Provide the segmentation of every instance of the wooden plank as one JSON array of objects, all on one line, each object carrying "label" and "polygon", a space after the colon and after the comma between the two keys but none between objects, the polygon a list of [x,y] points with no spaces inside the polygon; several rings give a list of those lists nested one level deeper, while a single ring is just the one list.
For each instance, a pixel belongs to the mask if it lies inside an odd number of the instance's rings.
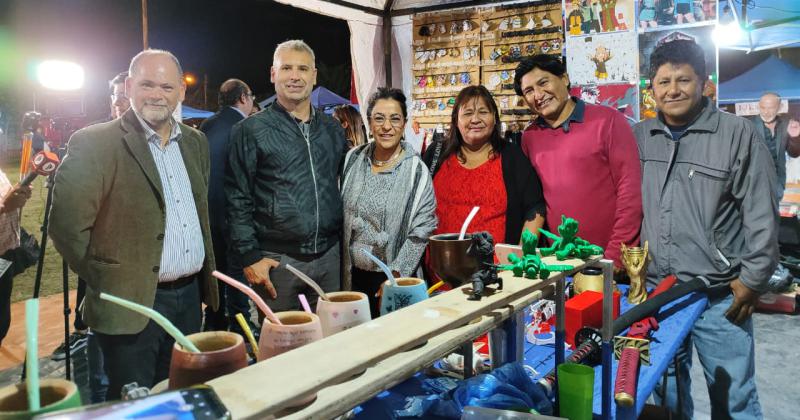
[{"label": "wooden plank", "polygon": [[[569,273],[553,273],[547,281],[515,278],[508,272],[503,272],[504,288],[478,301],[466,300],[467,285],[371,321],[351,329],[208,382],[215,390],[235,418],[261,418],[278,412],[298,397],[313,394],[325,387],[349,379],[390,356],[415,347],[446,331],[461,327],[471,321],[545,287]],[[542,260],[549,264],[566,264],[574,266],[572,273],[599,259],[556,261],[554,257],[547,257]]]},{"label": "wooden plank", "polygon": [[370,368],[363,374],[341,383],[324,388],[317,395],[317,399],[310,405],[294,412],[279,413],[277,417],[289,419],[324,419],[333,418],[346,412],[359,404],[392,387],[454,351],[462,343],[473,340],[498,326],[514,313],[523,309],[543,296],[552,294],[552,289],[546,292],[539,290],[487,314],[461,327],[447,331],[430,339],[426,345],[393,355]]}]

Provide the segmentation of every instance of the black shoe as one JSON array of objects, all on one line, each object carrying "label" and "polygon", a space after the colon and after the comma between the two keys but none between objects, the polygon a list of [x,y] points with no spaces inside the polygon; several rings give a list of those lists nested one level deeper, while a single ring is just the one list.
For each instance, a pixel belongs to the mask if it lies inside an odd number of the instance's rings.
[{"label": "black shoe", "polygon": [[[86,333],[79,332],[75,332],[70,335],[68,341],[70,356],[72,356],[78,351],[87,346],[87,337]],[[59,346],[53,353],[51,357],[54,360],[58,361],[66,359],[67,342],[62,342]]]}]

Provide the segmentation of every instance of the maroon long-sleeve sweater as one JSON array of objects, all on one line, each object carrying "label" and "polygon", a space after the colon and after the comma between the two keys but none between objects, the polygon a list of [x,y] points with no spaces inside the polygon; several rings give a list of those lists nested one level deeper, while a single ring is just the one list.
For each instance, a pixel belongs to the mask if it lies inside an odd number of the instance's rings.
[{"label": "maroon long-sleeve sweater", "polygon": [[604,248],[606,257],[615,261],[615,265],[620,267],[620,244],[638,245],[642,214],[641,191],[641,171],[637,145],[631,129],[622,113],[604,106],[587,104],[573,97],[577,105],[569,119],[559,127],[551,128],[541,120],[533,123],[523,134],[522,147],[540,177],[547,206],[547,221],[549,229],[555,233],[562,214],[575,219],[579,222],[579,236]]}]

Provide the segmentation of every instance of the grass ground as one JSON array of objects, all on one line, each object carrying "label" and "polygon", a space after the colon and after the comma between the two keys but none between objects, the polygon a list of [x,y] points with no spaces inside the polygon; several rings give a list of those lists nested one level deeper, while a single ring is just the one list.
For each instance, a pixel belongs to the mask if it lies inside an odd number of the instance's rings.
[{"label": "grass ground", "polygon": [[[44,216],[44,210],[47,194],[47,189],[45,185],[46,178],[40,177],[33,182],[33,194],[22,211],[21,226],[41,242],[41,227]],[[49,240],[45,253],[45,261],[41,283],[40,295],[45,296],[62,292],[62,259]],[[11,301],[16,302],[33,296],[33,292],[36,269],[36,264],[14,278],[14,284]],[[10,159],[1,165],[3,171],[13,184],[19,180],[19,159]],[[70,271],[70,288],[75,288],[77,284],[77,275]]]}]

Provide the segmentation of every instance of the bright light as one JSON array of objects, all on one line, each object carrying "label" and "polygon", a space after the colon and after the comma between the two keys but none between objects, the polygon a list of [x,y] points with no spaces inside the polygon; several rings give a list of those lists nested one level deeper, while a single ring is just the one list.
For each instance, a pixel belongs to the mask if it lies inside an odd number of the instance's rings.
[{"label": "bright light", "polygon": [[76,90],[83,87],[84,79],[84,73],[83,69],[80,65],[70,62],[54,60],[48,60],[39,64],[36,71],[38,80],[41,85],[46,88],[56,90]]},{"label": "bright light", "polygon": [[733,21],[726,24],[717,24],[712,32],[712,40],[719,46],[735,45],[740,39],[743,33],[743,32],[738,22]]},{"label": "bright light", "polygon": [[184,75],[184,80],[187,85],[194,85],[196,81],[196,80],[195,76],[189,73],[188,73]]}]

